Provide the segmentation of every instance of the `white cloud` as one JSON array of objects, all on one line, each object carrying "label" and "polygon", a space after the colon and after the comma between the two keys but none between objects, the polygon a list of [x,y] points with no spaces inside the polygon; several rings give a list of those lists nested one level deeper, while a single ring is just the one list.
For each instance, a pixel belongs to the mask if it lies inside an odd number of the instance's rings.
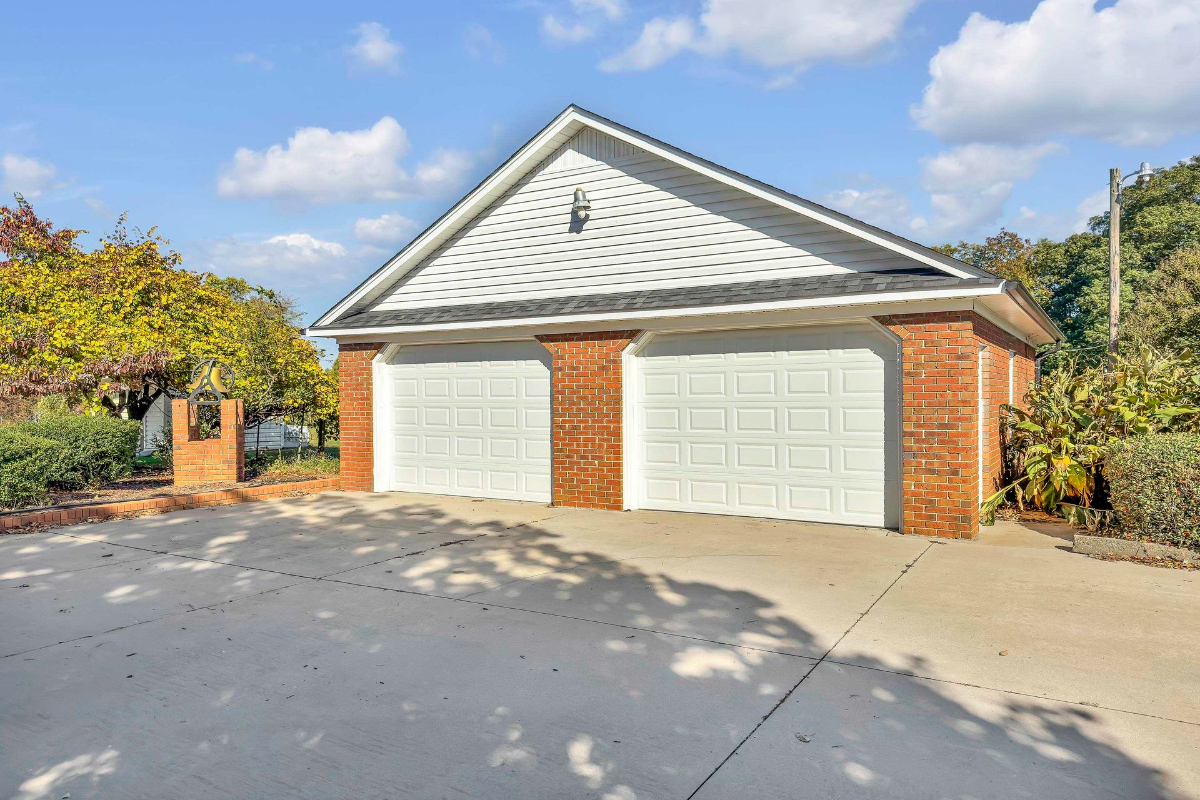
[{"label": "white cloud", "polygon": [[233,237],[207,244],[205,250],[206,268],[219,273],[268,282],[272,280],[285,279],[301,283],[343,279],[347,249],[339,243],[320,240],[307,233],[292,233],[263,239],[249,239]]},{"label": "white cloud", "polygon": [[415,222],[398,214],[386,213],[377,218],[361,218],[356,221],[354,227],[354,233],[357,240],[378,245],[396,244],[407,238],[417,227]]},{"label": "white cloud", "polygon": [[273,61],[263,57],[252,51],[248,51],[234,56],[234,61],[239,64],[249,65],[258,67],[264,70],[269,70],[273,69],[275,65]]},{"label": "white cloud", "polygon": [[686,50],[712,56],[735,52],[746,61],[768,68],[798,70],[820,60],[858,61],[869,57],[897,38],[908,16],[921,0],[708,0],[697,24],[690,17],[654,18],[645,25],[637,41],[630,48],[600,64],[604,71],[628,71],[649,69]]},{"label": "white cloud", "polygon": [[399,74],[399,57],[403,51],[402,47],[391,39],[388,28],[377,22],[363,22],[353,30],[359,39],[347,49],[353,63],[360,68],[370,71],[380,71],[392,74]]},{"label": "white cloud", "polygon": [[595,11],[600,13],[610,21],[616,22],[622,20],[628,12],[628,7],[625,0],[571,0],[572,7],[581,12]]},{"label": "white cloud", "polygon": [[438,150],[429,161],[418,164],[412,176],[398,163],[409,151],[409,140],[405,130],[393,117],[385,117],[366,130],[334,132],[318,127],[302,128],[283,145],[276,144],[262,151],[239,147],[231,164],[225,166],[218,177],[217,189],[220,196],[239,199],[273,198],[296,203],[320,203],[394,200],[438,193],[455,187],[472,165],[470,155],[458,151]]},{"label": "white cloud", "polygon": [[55,166],[33,158],[21,156],[7,152],[0,160],[0,190],[6,195],[20,193],[28,200],[35,200],[41,197],[45,191],[58,187],[54,180],[57,170]]},{"label": "white cloud", "polygon": [[541,32],[547,38],[555,42],[571,44],[584,41],[595,35],[596,31],[591,27],[581,22],[577,22],[570,24],[562,23],[558,18],[551,14],[546,14],[541,21]]},{"label": "white cloud", "polygon": [[1042,0],[1027,20],[1006,24],[977,13],[971,15],[954,42],[942,47],[929,64],[931,78],[921,103],[911,110],[919,125],[950,141],[1039,141],[1061,133],[1093,136],[1127,145],[1161,143],[1176,134],[1200,129],[1200,4],[1194,0],[1122,0],[1097,11],[1094,0]]},{"label": "white cloud", "polygon": [[821,201],[825,205],[858,219],[885,229],[894,230],[909,224],[912,212],[911,202],[907,196],[887,186],[867,189],[845,189],[833,192],[824,196]]},{"label": "white cloud", "polygon": [[1059,145],[1052,143],[1024,146],[1012,146],[975,143],[954,148],[931,157],[921,159],[921,185],[929,194],[930,205],[934,213],[932,220],[915,219],[912,227],[928,237],[966,236],[998,220],[1013,192],[1015,182],[1028,179],[1035,174],[1044,158],[1061,150]]},{"label": "white cloud", "polygon": [[1057,240],[1073,234],[1086,231],[1091,218],[1108,210],[1109,192],[1106,187],[1087,195],[1071,209],[1057,212],[1042,212],[1026,207],[1021,208],[1017,218],[1010,227],[1014,228],[1024,235],[1034,238],[1046,237]]},{"label": "white cloud", "polygon": [[646,23],[637,41],[622,52],[601,62],[600,69],[606,72],[643,71],[654,68],[685,50],[698,48],[700,42],[693,21],[686,17],[671,18],[655,18]]},{"label": "white cloud", "polygon": [[93,197],[86,197],[84,200],[85,204],[98,216],[105,219],[116,219],[116,214],[103,200]]},{"label": "white cloud", "polygon": [[464,33],[463,41],[464,47],[469,56],[477,60],[488,61],[495,65],[503,63],[505,56],[504,49],[486,26],[478,23],[471,23]]}]

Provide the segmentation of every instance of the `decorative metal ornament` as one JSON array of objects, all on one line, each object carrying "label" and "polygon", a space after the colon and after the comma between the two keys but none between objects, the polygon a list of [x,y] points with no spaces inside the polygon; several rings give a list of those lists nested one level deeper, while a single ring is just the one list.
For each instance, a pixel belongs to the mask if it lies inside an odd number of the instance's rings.
[{"label": "decorative metal ornament", "polygon": [[225,363],[212,358],[201,361],[193,370],[188,387],[189,391],[188,402],[196,406],[216,406],[220,404],[225,395],[232,390],[236,378],[232,369]]}]

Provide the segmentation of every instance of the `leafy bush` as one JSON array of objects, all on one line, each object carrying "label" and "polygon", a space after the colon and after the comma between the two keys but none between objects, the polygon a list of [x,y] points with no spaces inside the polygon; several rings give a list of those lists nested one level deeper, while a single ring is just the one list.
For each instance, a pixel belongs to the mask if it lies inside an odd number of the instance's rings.
[{"label": "leafy bush", "polygon": [[1106,496],[1104,464],[1113,446],[1130,437],[1169,431],[1196,430],[1200,422],[1200,360],[1188,353],[1176,354],[1142,346],[1133,354],[1118,357],[1110,370],[1069,363],[1045,376],[1025,397],[1027,409],[1006,406],[1003,435],[1018,467],[1019,478],[983,502],[982,512],[985,525],[993,521],[996,510],[1012,491],[1020,503],[1030,502],[1046,511],[1095,524],[1096,515],[1091,513]]},{"label": "leafy bush", "polygon": [[64,414],[14,424],[16,429],[31,436],[52,440],[61,445],[47,474],[47,483],[52,487],[68,489],[96,486],[129,476],[134,468],[140,423],[104,416],[91,416]]},{"label": "leafy bush", "polygon": [[1109,484],[1110,498],[1122,534],[1129,538],[1146,539],[1159,543],[1200,549],[1200,435],[1189,433],[1152,435],[1134,438],[1115,445],[1106,460],[1105,473]]},{"label": "leafy bush", "polygon": [[48,478],[52,465],[60,458],[62,448],[60,444],[49,439],[33,436],[20,430],[14,425],[0,426],[0,507],[17,508],[38,503],[46,497],[48,489]]}]

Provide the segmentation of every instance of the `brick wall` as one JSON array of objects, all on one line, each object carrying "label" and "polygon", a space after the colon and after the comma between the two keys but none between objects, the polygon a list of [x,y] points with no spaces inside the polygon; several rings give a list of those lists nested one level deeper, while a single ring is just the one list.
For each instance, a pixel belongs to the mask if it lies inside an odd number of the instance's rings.
[{"label": "brick wall", "polygon": [[[1033,375],[1033,350],[972,311],[886,316],[877,319],[901,338],[903,467],[902,472],[902,513],[906,533],[972,539],[978,531],[982,473],[983,493],[990,494],[1000,469],[999,406],[1008,402],[1009,349],[1015,350],[1013,398],[1020,399]],[[983,357],[983,473],[980,469],[980,348],[987,345]]]},{"label": "brick wall", "polygon": [[1014,404],[1024,405],[1023,399],[1033,379],[1035,348],[1017,339],[982,317],[975,315],[974,328],[979,346],[984,346],[984,396],[983,498],[989,495],[1001,487],[1002,459],[1001,426],[1002,406],[1010,402],[1010,361],[1011,365],[1011,396]]},{"label": "brick wall", "polygon": [[224,481],[240,481],[245,479],[244,439],[245,435],[243,404],[241,400],[222,400],[220,407],[220,438],[200,439],[198,427],[194,423],[193,410],[186,399],[173,399],[171,405],[173,475],[175,485],[190,485]]},{"label": "brick wall", "polygon": [[552,354],[552,498],[555,505],[619,510],[623,507],[622,370],[622,352],[639,332],[629,330],[539,336],[539,340]]},{"label": "brick wall", "polygon": [[384,345],[377,343],[340,344],[338,356],[339,382],[340,473],[343,489],[354,491],[374,491],[373,370],[373,359]]}]

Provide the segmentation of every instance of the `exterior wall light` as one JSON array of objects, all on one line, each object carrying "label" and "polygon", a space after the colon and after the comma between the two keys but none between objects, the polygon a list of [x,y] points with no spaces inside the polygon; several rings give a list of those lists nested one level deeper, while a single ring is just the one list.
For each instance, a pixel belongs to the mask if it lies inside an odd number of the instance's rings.
[{"label": "exterior wall light", "polygon": [[572,208],[577,218],[582,221],[588,218],[591,205],[583,189],[578,186],[574,192],[574,198]]}]

